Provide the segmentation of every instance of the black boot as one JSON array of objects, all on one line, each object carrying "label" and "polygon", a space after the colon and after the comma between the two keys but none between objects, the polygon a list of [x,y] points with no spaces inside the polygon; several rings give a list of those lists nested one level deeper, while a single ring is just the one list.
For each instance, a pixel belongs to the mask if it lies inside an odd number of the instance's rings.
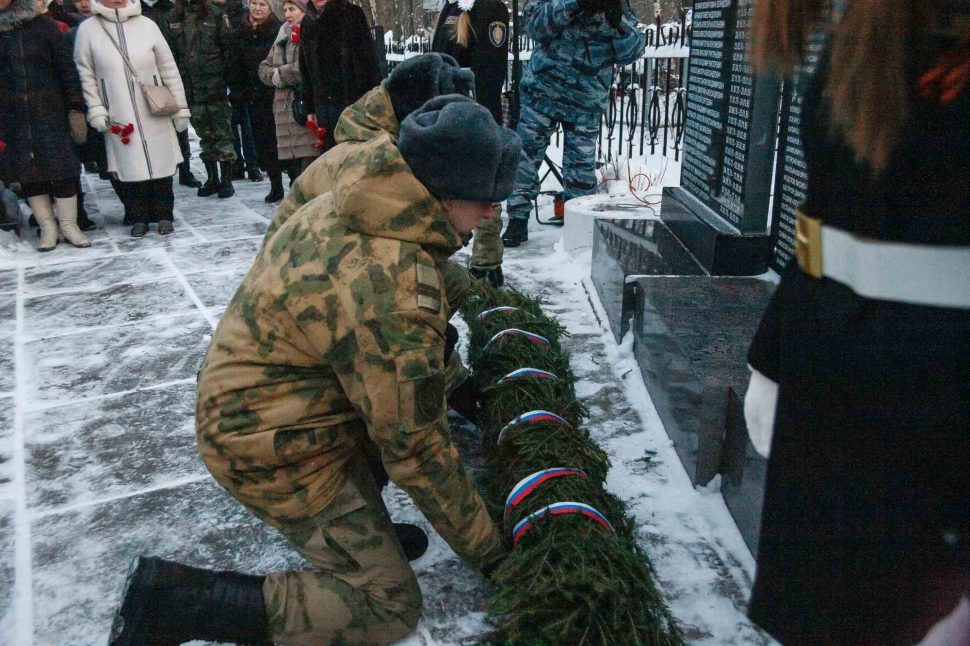
[{"label": "black boot", "polygon": [[178,165],[178,181],[180,185],[194,188],[198,188],[202,186],[202,183],[196,178],[192,172],[188,162],[183,162]]},{"label": "black boot", "polygon": [[510,219],[502,237],[503,244],[507,247],[516,247],[528,240],[528,219]]},{"label": "black boot", "polygon": [[255,182],[259,182],[263,180],[263,176],[258,166],[252,166],[247,169],[247,175],[250,181]]},{"label": "black boot", "polygon": [[239,157],[237,152],[237,160],[233,163],[231,176],[233,180],[240,179],[245,179],[245,165],[243,159]]},{"label": "black boot", "polygon": [[422,556],[426,552],[429,542],[426,533],[419,527],[415,525],[406,523],[394,523],[393,525],[396,536],[408,561],[413,561]]},{"label": "black boot", "polygon": [[478,280],[486,281],[496,288],[501,288],[504,284],[504,275],[501,266],[492,269],[472,268],[469,269],[469,273]]},{"label": "black boot", "polygon": [[220,191],[219,170],[219,166],[217,162],[213,161],[204,161],[207,177],[206,182],[198,189],[197,194],[200,197],[207,197],[215,194]]},{"label": "black boot", "polygon": [[271,192],[263,199],[267,203],[273,203],[281,200],[284,196],[284,192],[282,184],[282,173],[278,172],[268,172],[271,184]]},{"label": "black boot", "polygon": [[175,646],[191,640],[203,640],[234,643],[243,646],[270,646],[262,588],[264,578],[231,572],[219,572],[200,569],[153,557],[138,557],[132,562],[124,588],[122,601],[112,624],[109,646]]},{"label": "black boot", "polygon": [[218,192],[218,197],[222,199],[229,198],[235,193],[232,181],[232,162],[219,162],[221,181],[220,188]]},{"label": "black boot", "polygon": [[97,228],[97,224],[89,218],[86,210],[83,205],[83,193],[79,192],[77,196],[77,205],[78,209],[77,220],[77,224],[79,229],[84,232],[93,230]]}]

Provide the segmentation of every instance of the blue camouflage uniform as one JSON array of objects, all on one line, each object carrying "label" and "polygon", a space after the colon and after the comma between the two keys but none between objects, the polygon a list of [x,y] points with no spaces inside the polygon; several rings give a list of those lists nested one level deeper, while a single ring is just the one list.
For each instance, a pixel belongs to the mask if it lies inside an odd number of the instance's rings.
[{"label": "blue camouflage uniform", "polygon": [[563,179],[566,199],[593,193],[595,189],[595,146],[601,115],[606,106],[615,65],[628,65],[644,54],[645,36],[635,28],[637,18],[628,1],[624,0],[623,33],[619,33],[610,26],[602,13],[591,14],[580,11],[577,0],[531,0],[523,10],[525,31],[537,44],[524,71],[521,86],[521,109],[517,132],[523,143],[522,157],[518,166],[514,190],[508,200],[509,219],[528,219],[532,204],[540,189],[538,172],[551,136],[559,123],[564,131]]}]

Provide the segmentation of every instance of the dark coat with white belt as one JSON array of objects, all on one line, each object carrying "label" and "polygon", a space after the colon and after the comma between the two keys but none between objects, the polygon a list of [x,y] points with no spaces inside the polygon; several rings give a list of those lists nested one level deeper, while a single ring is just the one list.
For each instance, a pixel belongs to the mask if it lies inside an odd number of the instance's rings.
[{"label": "dark coat with white belt", "polygon": [[[911,644],[918,642],[932,624],[950,611],[970,585],[970,309],[934,307],[862,298],[837,281],[806,276],[793,262],[780,283],[749,352],[750,365],[779,383],[779,398],[767,478],[756,578],[750,609],[752,618],[786,646]],[[874,240],[961,247],[970,252],[970,88],[949,105],[915,97],[902,146],[898,146],[886,171],[874,176],[839,136],[833,135],[827,105],[821,98],[828,72],[825,63],[806,92],[802,132],[808,172],[805,213],[827,224]],[[920,65],[932,65],[926,58],[902,81],[915,88]],[[939,281],[969,281],[969,276],[940,276]]]}]

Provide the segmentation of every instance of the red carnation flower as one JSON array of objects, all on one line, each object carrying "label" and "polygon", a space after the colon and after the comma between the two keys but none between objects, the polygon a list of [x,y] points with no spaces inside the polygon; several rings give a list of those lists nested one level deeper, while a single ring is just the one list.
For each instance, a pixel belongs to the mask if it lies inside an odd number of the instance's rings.
[{"label": "red carnation flower", "polygon": [[130,142],[130,138],[126,136],[122,136],[121,139],[121,143],[125,145],[128,145]]},{"label": "red carnation flower", "polygon": [[318,125],[315,119],[312,119],[308,118],[306,122],[306,128],[310,130],[315,132],[318,127]]},{"label": "red carnation flower", "polygon": [[295,43],[299,43],[301,39],[301,26],[298,24],[293,25],[291,33],[291,41]]},{"label": "red carnation flower", "polygon": [[129,136],[133,133],[134,129],[134,128],[133,124],[129,123],[127,125],[123,127],[121,134],[124,136]]},{"label": "red carnation flower", "polygon": [[320,127],[316,129],[315,133],[318,138],[318,139],[322,139],[326,136],[327,132],[328,131],[324,128]]},{"label": "red carnation flower", "polygon": [[110,133],[117,135],[121,135],[123,130],[121,125],[117,123],[111,123],[110,128]]},{"label": "red carnation flower", "polygon": [[2,154],[5,150],[7,146],[6,145],[4,141],[0,140],[0,154]]},{"label": "red carnation flower", "polygon": [[324,146],[324,142],[322,141],[317,141],[313,146],[314,148],[322,150]]}]

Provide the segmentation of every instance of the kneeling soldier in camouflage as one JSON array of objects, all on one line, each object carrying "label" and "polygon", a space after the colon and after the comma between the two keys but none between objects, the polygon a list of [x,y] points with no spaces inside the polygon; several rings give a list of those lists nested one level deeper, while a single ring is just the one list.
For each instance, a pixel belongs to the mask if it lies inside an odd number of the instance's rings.
[{"label": "kneeling soldier in camouflage", "polygon": [[155,558],[134,559],[109,644],[176,644],[196,639],[247,644],[389,644],[413,631],[421,614],[421,593],[366,460],[378,455],[391,479],[407,492],[446,542],[470,565],[488,573],[506,554],[503,542],[448,438],[444,372],[448,297],[436,265],[460,248],[462,236],[474,229],[511,190],[521,145],[513,132],[496,125],[488,111],[468,98],[453,95],[434,98],[403,121],[396,145],[387,132],[336,147],[329,156],[333,190],[310,201],[293,214],[263,247],[219,324],[200,372],[196,430],[202,458],[217,481],[260,518],[280,530],[314,569],[257,576],[201,570]]}]

